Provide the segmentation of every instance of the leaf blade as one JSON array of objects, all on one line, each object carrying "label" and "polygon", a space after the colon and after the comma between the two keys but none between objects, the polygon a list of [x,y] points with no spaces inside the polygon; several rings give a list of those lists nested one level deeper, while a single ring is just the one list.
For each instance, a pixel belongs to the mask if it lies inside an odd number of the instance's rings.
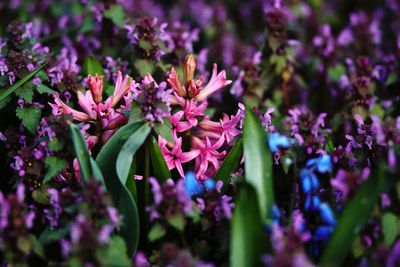
[{"label": "leaf blade", "polygon": [[132,134],[125,143],[122,148],[118,155],[116,164],[116,168],[118,176],[122,184],[125,185],[128,177],[129,172],[133,159],[133,157],[138,149],[141,147],[149,134],[152,128],[146,123],[134,132]]},{"label": "leaf blade", "polygon": [[159,180],[160,184],[166,182],[168,178],[171,178],[171,174],[166,163],[161,151],[155,138],[153,137],[151,138],[150,147],[150,154],[152,162],[153,169],[155,177]]},{"label": "leaf blade", "polygon": [[227,190],[231,173],[235,171],[239,165],[243,154],[243,139],[241,138],[236,141],[226,157],[225,158],[220,168],[216,174],[214,179],[223,181],[223,185],[222,190],[224,192]]},{"label": "leaf blade", "polygon": [[48,64],[46,61],[45,63],[44,63],[31,72],[27,74],[21,79],[16,83],[5,91],[0,95],[0,102],[4,100],[5,98],[11,94],[17,89],[29,80],[34,76]]},{"label": "leaf blade", "polygon": [[249,266],[259,266],[260,264],[263,244],[263,234],[262,221],[256,192],[253,186],[247,183],[243,183],[240,188],[232,220],[231,230],[232,238],[230,248],[230,266],[234,267]]},{"label": "leaf blade", "polygon": [[272,167],[272,161],[271,154],[268,148],[267,148],[265,131],[256,115],[251,110],[247,110],[244,123],[243,136],[243,147],[245,158],[245,178],[248,183],[254,186],[257,193],[261,215],[264,220],[268,217],[270,209],[274,202]]}]

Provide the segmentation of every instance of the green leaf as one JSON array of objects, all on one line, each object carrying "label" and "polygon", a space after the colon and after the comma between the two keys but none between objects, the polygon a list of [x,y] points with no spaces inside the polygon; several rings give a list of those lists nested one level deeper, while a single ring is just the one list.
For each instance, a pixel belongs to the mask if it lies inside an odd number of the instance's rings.
[{"label": "green leaf", "polygon": [[85,181],[86,181],[92,177],[92,171],[90,161],[90,156],[88,152],[86,142],[80,131],[80,129],[75,125],[71,123],[70,126],[71,134],[73,142],[75,152],[80,168],[81,178]]},{"label": "green leaf", "polygon": [[67,161],[64,159],[59,158],[54,156],[47,156],[45,160],[46,165],[48,166],[48,170],[44,178],[44,182],[47,182],[59,172],[63,170],[66,166],[67,165]]},{"label": "green leaf", "polygon": [[21,108],[17,108],[16,112],[16,116],[20,119],[21,119],[23,125],[33,134],[35,134],[37,130],[37,127],[40,121],[41,115],[41,109],[37,107],[26,107],[22,109]]},{"label": "green leaf", "polygon": [[19,97],[23,99],[24,101],[28,103],[32,103],[33,95],[33,85],[31,84],[24,84],[24,85],[15,90],[15,94]]},{"label": "green leaf", "polygon": [[263,232],[262,221],[259,210],[259,206],[256,192],[251,184],[243,183],[240,187],[232,220],[231,229],[230,258],[230,266],[234,267],[251,266],[260,266],[262,250],[265,245],[264,238],[265,238]]},{"label": "green leaf", "polygon": [[169,224],[175,228],[180,231],[183,231],[185,227],[186,222],[184,216],[181,214],[177,214],[173,216],[172,216],[167,219]]},{"label": "green leaf", "polygon": [[154,174],[157,179],[160,183],[164,183],[167,179],[171,178],[171,174],[168,168],[167,164],[155,138],[151,136],[150,148],[150,152],[151,158]]},{"label": "green leaf", "polygon": [[236,140],[233,146],[228,154],[224,160],[221,166],[215,176],[215,179],[223,181],[223,185],[222,190],[224,192],[226,191],[230,182],[230,179],[231,175],[238,167],[243,154],[243,141],[241,137],[240,139]]},{"label": "green leaf", "polygon": [[79,128],[75,125],[71,123],[70,126],[71,134],[75,152],[79,165],[80,169],[81,177],[84,181],[86,181],[93,178],[101,182],[103,190],[106,191],[106,187],[105,185],[104,178],[100,169],[97,164],[90,155],[87,148],[87,144]]},{"label": "green leaf", "polygon": [[134,254],[137,248],[139,239],[139,223],[138,212],[135,200],[124,184],[121,183],[116,170],[116,162],[120,151],[130,136],[144,124],[138,122],[136,123],[129,123],[118,130],[103,147],[96,158],[96,162],[104,176],[108,178],[105,180],[106,186],[111,195],[114,204],[118,209],[119,213],[124,216],[123,219],[123,224],[121,228],[121,234],[127,245],[128,251],[131,256]]},{"label": "green leaf", "polygon": [[385,176],[382,166],[378,171],[373,174],[361,187],[353,198],[347,205],[344,210],[321,258],[319,266],[341,266],[348,253],[357,234],[357,230],[362,225],[366,223],[372,211],[374,205],[378,202],[380,194],[386,191],[389,186],[389,180]]},{"label": "green leaf", "polygon": [[273,180],[272,169],[272,158],[271,153],[267,147],[265,131],[260,121],[253,111],[247,109],[245,119],[243,133],[243,146],[245,158],[245,178],[248,183],[252,185],[256,190],[258,197],[260,212],[263,219],[267,219],[270,209],[274,202]]},{"label": "green leaf", "polygon": [[11,94],[17,89],[24,84],[34,76],[42,69],[47,65],[47,61],[46,63],[44,63],[40,66],[31,72],[27,74],[21,79],[16,83],[5,91],[0,95],[0,102],[4,100],[5,98]]},{"label": "green leaf", "polygon": [[328,69],[328,76],[334,81],[339,81],[340,77],[346,73],[346,68],[342,64],[338,64],[334,66],[336,67],[332,67]]},{"label": "green leaf", "polygon": [[149,61],[145,59],[139,59],[135,61],[134,65],[137,70],[141,76],[145,76],[147,73],[151,73],[152,74],[154,70],[154,65]]},{"label": "green leaf", "polygon": [[396,239],[398,235],[400,230],[399,217],[395,215],[396,214],[390,212],[386,212],[382,217],[382,230],[384,238],[384,242],[389,248]]},{"label": "green leaf", "polygon": [[174,137],[173,139],[171,128],[172,130],[172,126],[169,120],[167,119],[163,119],[165,120],[161,123],[155,123],[153,126],[154,131],[159,135],[160,135],[168,141],[173,143],[174,141]]},{"label": "green leaf", "polygon": [[83,64],[83,73],[85,76],[90,75],[96,75],[96,74],[100,75],[104,75],[103,67],[102,66],[99,61],[97,61],[94,57],[90,55],[85,60]]},{"label": "green leaf", "polygon": [[113,21],[113,23],[117,25],[122,28],[125,24],[125,14],[123,9],[122,6],[118,5],[113,5],[105,11],[104,14],[105,17]]},{"label": "green leaf", "polygon": [[116,164],[116,168],[118,176],[122,184],[126,185],[126,183],[133,159],[133,157],[138,149],[141,147],[149,134],[152,128],[146,123],[134,132],[131,135],[125,143],[118,155]]},{"label": "green leaf", "polygon": [[41,84],[37,86],[36,89],[38,93],[42,94],[46,93],[44,94],[51,94],[51,95],[55,93],[57,91],[55,91],[47,86],[43,84]]},{"label": "green leaf", "polygon": [[49,203],[50,196],[48,192],[48,189],[50,189],[50,185],[47,183],[43,183],[42,186],[36,189],[32,192],[32,197],[37,203],[46,205],[47,204]]},{"label": "green leaf", "polygon": [[98,255],[99,258],[102,266],[128,267],[131,266],[131,262],[129,258],[127,256],[127,251],[126,246],[124,241],[121,237],[117,236],[114,236],[111,241],[105,249],[104,251],[100,251]]},{"label": "green leaf", "polygon": [[159,239],[165,235],[166,231],[164,227],[161,224],[157,223],[151,228],[151,229],[148,235],[149,240],[152,242],[158,239]]},{"label": "green leaf", "polygon": [[59,240],[67,235],[70,231],[68,228],[69,227],[57,230],[53,230],[48,227],[47,227],[40,235],[38,240],[40,244],[44,246]]},{"label": "green leaf", "polygon": [[129,118],[129,122],[136,122],[143,121],[143,114],[142,110],[138,104],[134,102],[132,102],[131,105],[131,109]]}]

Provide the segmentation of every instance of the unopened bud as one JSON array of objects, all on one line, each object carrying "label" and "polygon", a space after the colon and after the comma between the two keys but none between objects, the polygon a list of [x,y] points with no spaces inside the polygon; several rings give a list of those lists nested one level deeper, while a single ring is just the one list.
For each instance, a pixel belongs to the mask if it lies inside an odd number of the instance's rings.
[{"label": "unopened bud", "polygon": [[191,54],[187,55],[184,62],[183,69],[184,81],[186,85],[189,85],[190,81],[193,80],[195,71],[196,69],[196,61],[195,57]]},{"label": "unopened bud", "polygon": [[88,85],[95,103],[99,104],[102,100],[103,82],[103,77],[99,75],[91,76],[90,74],[88,77]]}]

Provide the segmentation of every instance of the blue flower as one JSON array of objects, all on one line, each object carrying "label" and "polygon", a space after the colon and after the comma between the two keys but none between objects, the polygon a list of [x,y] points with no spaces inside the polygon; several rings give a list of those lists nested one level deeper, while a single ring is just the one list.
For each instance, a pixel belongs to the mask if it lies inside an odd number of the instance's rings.
[{"label": "blue flower", "polygon": [[333,212],[330,206],[326,203],[322,203],[319,207],[320,215],[322,220],[327,224],[332,226],[336,225],[336,220],[334,216]]},{"label": "blue flower", "polygon": [[316,230],[315,235],[314,233],[314,238],[315,240],[326,241],[331,235],[333,231],[334,227],[332,226],[319,226]]},{"label": "blue flower", "polygon": [[215,189],[216,184],[214,180],[210,178],[207,178],[204,182],[205,189],[208,191],[211,191]]},{"label": "blue flower", "polygon": [[300,177],[303,190],[304,193],[309,193],[313,190],[317,190],[319,187],[319,181],[317,177],[314,173],[309,170],[305,168],[302,168],[300,172]]},{"label": "blue flower", "polygon": [[267,139],[268,141],[269,147],[272,153],[274,153],[278,151],[278,149],[283,148],[288,148],[290,144],[290,139],[287,137],[278,133],[270,133]]},{"label": "blue flower", "polygon": [[204,187],[196,178],[194,173],[192,172],[187,172],[185,176],[184,185],[186,194],[190,196],[199,195],[203,193],[204,191]]},{"label": "blue flower", "polygon": [[278,207],[275,205],[273,205],[270,209],[270,213],[272,221],[272,224],[279,224],[279,222],[282,216],[282,214]]},{"label": "blue flower", "polygon": [[319,210],[319,206],[321,205],[321,202],[318,196],[316,195],[309,195],[311,194],[307,195],[306,200],[304,204],[304,209],[307,211],[312,211]]},{"label": "blue flower", "polygon": [[316,158],[308,160],[306,166],[310,168],[315,168],[319,171],[317,172],[324,173],[331,172],[332,170],[332,163],[330,155],[326,154],[322,155],[318,158]]}]

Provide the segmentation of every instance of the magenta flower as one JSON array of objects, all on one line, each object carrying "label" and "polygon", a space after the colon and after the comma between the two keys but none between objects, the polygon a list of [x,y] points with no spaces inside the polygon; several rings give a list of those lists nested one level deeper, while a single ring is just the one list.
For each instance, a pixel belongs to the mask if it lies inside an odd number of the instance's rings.
[{"label": "magenta flower", "polygon": [[205,86],[195,98],[196,101],[202,101],[211,95],[225,86],[231,84],[232,81],[226,79],[226,75],[225,70],[222,71],[217,74],[217,64],[213,64],[213,70],[211,78],[207,85]]},{"label": "magenta flower", "polygon": [[[88,77],[88,84],[89,90],[84,93],[79,91],[77,92],[79,106],[81,107],[83,111],[78,111],[70,107],[61,100],[58,94],[54,94],[54,99],[55,103],[49,103],[53,110],[52,111],[53,115],[66,114],[71,114],[74,120],[83,121],[81,122],[100,121],[102,128],[101,137],[104,143],[110,138],[117,128],[126,123],[127,123],[128,119],[122,112],[123,110],[130,111],[130,103],[132,98],[132,94],[136,87],[136,83],[127,74],[123,79],[121,72],[118,71],[117,79],[113,95],[107,98],[105,102],[102,103],[103,77],[97,75]],[[86,135],[86,141],[90,142],[91,146],[89,148],[93,147],[99,139],[97,137]],[[113,107],[124,97],[125,105],[121,104],[117,110]]]},{"label": "magenta flower", "polygon": [[90,116],[87,114],[83,112],[78,111],[70,107],[61,100],[58,93],[56,93],[52,96],[54,97],[55,104],[51,103],[48,104],[52,107],[52,113],[53,115],[70,114],[72,115],[74,120],[83,121],[81,122],[86,122],[90,120]]},{"label": "magenta flower", "polygon": [[158,138],[158,143],[160,147],[162,153],[169,169],[170,170],[176,168],[181,176],[182,177],[184,177],[184,173],[183,169],[182,164],[188,162],[192,160],[199,155],[200,151],[196,149],[193,150],[188,152],[183,152],[182,149],[182,138],[176,138],[175,136],[175,144],[174,144],[172,149],[168,149],[168,143],[165,139],[160,136]]},{"label": "magenta flower", "polygon": [[207,136],[214,139],[219,139],[222,135],[228,144],[238,135],[242,132],[237,128],[239,121],[240,123],[241,117],[239,116],[233,116],[229,117],[226,113],[223,117],[219,122],[212,121],[207,118],[203,120],[203,121],[199,123],[199,127],[203,130],[201,133],[202,136]]},{"label": "magenta flower", "polygon": [[219,90],[225,86],[230,84],[232,81],[226,79],[226,73],[224,70],[218,73],[216,64],[213,65],[213,69],[211,78],[207,85],[203,88],[203,76],[202,76],[196,80],[194,79],[194,75],[196,67],[196,63],[195,59],[193,55],[188,55],[185,59],[183,67],[184,79],[184,84],[181,83],[177,74],[174,68],[172,68],[168,76],[167,81],[174,91],[174,96],[171,96],[171,103],[179,104],[183,104],[182,98],[183,99],[191,100],[192,99],[196,102],[200,102],[204,100],[214,93]]},{"label": "magenta flower", "polygon": [[[218,151],[224,143],[224,137],[222,136],[213,144],[207,136],[204,141],[197,137],[192,137],[192,144],[193,148],[198,149],[200,152],[199,157],[196,158],[196,163],[195,168],[197,178],[205,179],[209,176],[213,176],[220,166],[219,160],[223,159],[226,155],[226,151],[218,152]],[[212,168],[208,168],[211,163]]]}]

